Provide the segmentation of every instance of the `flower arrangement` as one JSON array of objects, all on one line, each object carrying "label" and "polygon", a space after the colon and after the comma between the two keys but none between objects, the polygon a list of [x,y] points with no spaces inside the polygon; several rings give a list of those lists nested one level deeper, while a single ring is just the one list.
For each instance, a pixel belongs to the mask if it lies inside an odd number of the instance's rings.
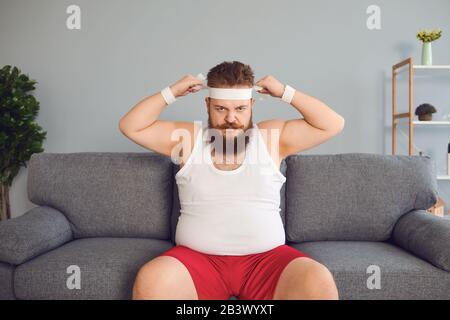
[{"label": "flower arrangement", "polygon": [[432,52],[431,43],[436,40],[440,38],[442,34],[442,30],[438,29],[434,29],[432,30],[419,30],[416,35],[417,39],[418,39],[423,42],[422,43],[422,65],[432,65]]},{"label": "flower arrangement", "polygon": [[435,29],[431,30],[420,30],[418,31],[416,36],[417,38],[418,39],[423,42],[432,42],[440,38],[442,34],[442,30],[438,29]]}]

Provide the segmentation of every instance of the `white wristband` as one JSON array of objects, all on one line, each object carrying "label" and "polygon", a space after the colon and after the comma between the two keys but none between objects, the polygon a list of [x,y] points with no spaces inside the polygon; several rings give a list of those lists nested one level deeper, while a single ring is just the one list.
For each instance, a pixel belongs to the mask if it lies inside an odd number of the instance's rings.
[{"label": "white wristband", "polygon": [[295,89],[288,85],[285,85],[285,89],[283,94],[281,98],[284,101],[290,104],[293,98],[295,93]]},{"label": "white wristband", "polygon": [[161,92],[162,95],[164,99],[168,105],[176,101],[176,99],[171,90],[170,87],[165,87]]}]

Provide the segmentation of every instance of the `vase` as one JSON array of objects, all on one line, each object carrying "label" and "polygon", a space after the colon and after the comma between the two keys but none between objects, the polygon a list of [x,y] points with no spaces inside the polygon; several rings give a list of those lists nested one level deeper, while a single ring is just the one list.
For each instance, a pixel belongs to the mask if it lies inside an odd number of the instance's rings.
[{"label": "vase", "polygon": [[432,49],[431,42],[423,42],[422,53],[422,65],[432,65]]}]

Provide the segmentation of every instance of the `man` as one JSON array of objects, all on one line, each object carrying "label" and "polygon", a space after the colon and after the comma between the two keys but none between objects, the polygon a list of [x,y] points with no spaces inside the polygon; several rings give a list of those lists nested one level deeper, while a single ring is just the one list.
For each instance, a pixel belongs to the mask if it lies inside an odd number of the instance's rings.
[{"label": "man", "polygon": [[309,256],[285,244],[285,235],[280,214],[280,190],[286,179],[279,169],[283,158],[311,148],[326,141],[341,132],[344,126],[344,119],[322,102],[280,82],[272,76],[267,76],[256,82],[260,93],[283,99],[299,111],[305,117],[286,121],[277,119],[263,121],[256,124],[252,123],[252,111],[255,101],[251,96],[254,80],[253,72],[249,66],[237,61],[221,63],[210,70],[207,76],[209,95],[205,99],[208,116],[208,128],[196,127],[193,122],[179,122],[158,120],[160,113],[177,98],[199,91],[202,87],[202,80],[189,74],[171,86],[139,102],[120,120],[120,130],[129,138],[141,146],[171,157],[181,165],[175,177],[179,192],[181,211],[176,230],[175,246],[142,266],[137,275],[133,290],[133,299],[228,299],[233,295],[243,299],[338,299],[338,293],[333,277],[327,268]]}]

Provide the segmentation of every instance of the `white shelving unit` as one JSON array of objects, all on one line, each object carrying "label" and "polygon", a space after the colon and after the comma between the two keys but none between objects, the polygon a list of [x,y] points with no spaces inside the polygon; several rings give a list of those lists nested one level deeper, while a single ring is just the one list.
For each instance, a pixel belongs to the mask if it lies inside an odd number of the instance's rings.
[{"label": "white shelving unit", "polygon": [[[440,125],[449,126],[450,128],[450,121],[424,121],[414,120],[413,123],[416,126],[433,126]],[[438,175],[437,178],[439,180],[450,180],[450,175]],[[445,66],[445,67],[449,67],[446,69],[450,69],[450,66]],[[440,66],[443,67],[444,67],[444,66]]]},{"label": "white shelving unit", "polygon": [[[424,70],[450,70],[450,65],[434,65],[430,66],[422,65],[413,65],[413,60],[411,57],[392,66],[392,154],[395,155],[397,147],[396,142],[396,136],[398,120],[405,118],[408,120],[409,132],[409,155],[414,155],[414,128],[418,127],[437,126],[450,127],[450,120],[440,121],[421,121],[414,119],[415,115],[413,107],[414,103],[414,79],[415,71]],[[409,111],[405,113],[396,113],[396,76],[408,70],[409,76]],[[437,180],[450,180],[450,175],[438,175]],[[450,212],[444,213],[447,217]]]},{"label": "white shelving unit", "polygon": [[[412,123],[416,126],[433,126],[440,125],[449,126],[450,129],[450,121],[425,121],[413,120]],[[450,175],[437,175],[437,180],[450,180]]]}]

